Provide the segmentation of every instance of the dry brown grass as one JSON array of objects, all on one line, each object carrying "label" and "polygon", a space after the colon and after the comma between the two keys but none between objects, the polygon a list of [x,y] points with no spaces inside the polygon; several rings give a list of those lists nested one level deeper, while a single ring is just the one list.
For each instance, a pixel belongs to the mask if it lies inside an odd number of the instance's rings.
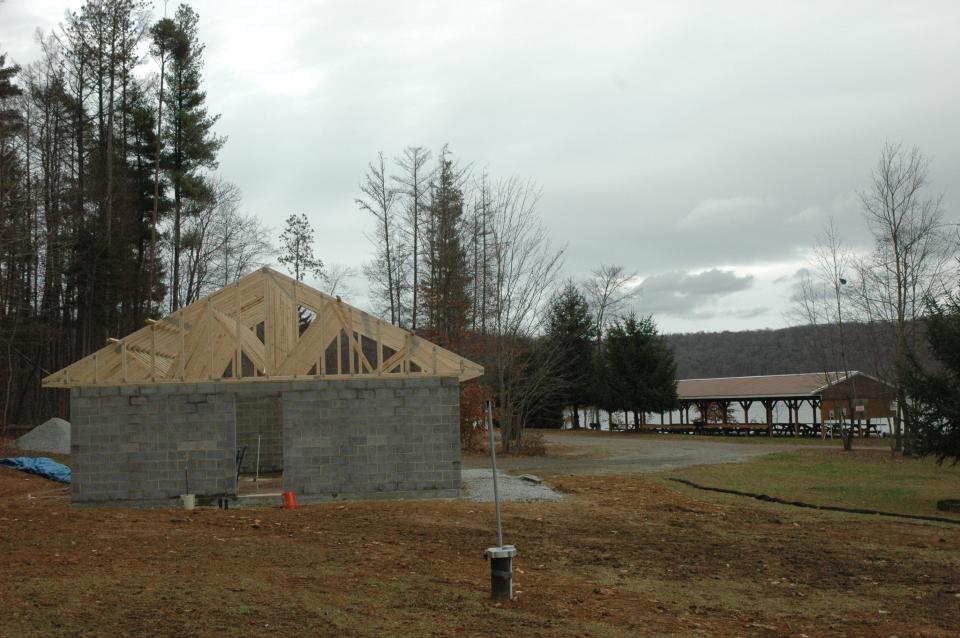
[{"label": "dry brown grass", "polygon": [[517,545],[516,602],[495,606],[487,599],[489,571],[480,553],[494,541],[492,505],[461,501],[359,502],[309,506],[291,512],[279,509],[170,511],[71,509],[64,500],[25,498],[51,485],[42,479],[0,469],[0,635],[19,636],[224,636],[384,636],[488,636],[509,631],[518,636],[879,636],[900,635],[953,636],[960,622],[960,530],[944,526],[890,522],[865,517],[817,514],[745,501],[714,503],[637,476],[553,477],[552,482],[569,495],[561,504],[506,504],[503,515],[507,540]]}]

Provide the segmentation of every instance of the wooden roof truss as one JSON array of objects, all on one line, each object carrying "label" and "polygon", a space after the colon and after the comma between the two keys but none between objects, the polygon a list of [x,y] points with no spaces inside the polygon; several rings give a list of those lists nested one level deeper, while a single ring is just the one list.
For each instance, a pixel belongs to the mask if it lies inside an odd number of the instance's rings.
[{"label": "wooden roof truss", "polygon": [[43,379],[44,387],[62,388],[132,384],[196,382],[204,381],[241,382],[310,378],[354,378],[382,375],[405,377],[440,375],[458,377],[462,382],[483,375],[483,367],[456,354],[271,269],[263,267],[223,289],[121,339],[112,339],[105,347]]}]

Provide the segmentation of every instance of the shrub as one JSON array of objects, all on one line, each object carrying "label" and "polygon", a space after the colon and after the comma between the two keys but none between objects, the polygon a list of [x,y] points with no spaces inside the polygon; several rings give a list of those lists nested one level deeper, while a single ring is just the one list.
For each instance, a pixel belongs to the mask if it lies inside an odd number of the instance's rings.
[{"label": "shrub", "polygon": [[492,396],[488,389],[478,381],[472,381],[461,385],[460,394],[460,441],[462,450],[470,452],[481,452],[487,450],[487,433],[484,404]]},{"label": "shrub", "polygon": [[527,456],[542,456],[546,454],[546,444],[544,436],[541,432],[537,431],[525,430],[521,439],[519,454]]}]

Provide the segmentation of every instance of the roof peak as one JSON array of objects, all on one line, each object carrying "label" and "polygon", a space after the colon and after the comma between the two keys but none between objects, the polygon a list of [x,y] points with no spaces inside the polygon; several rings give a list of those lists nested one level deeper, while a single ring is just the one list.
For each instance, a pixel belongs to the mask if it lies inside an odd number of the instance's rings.
[{"label": "roof peak", "polygon": [[43,386],[67,388],[87,386],[221,381],[226,382],[265,381],[292,378],[367,378],[378,375],[400,378],[411,376],[457,376],[462,382],[483,375],[483,367],[412,333],[346,303],[265,265],[219,290],[104,346],[98,351],[44,378]]}]

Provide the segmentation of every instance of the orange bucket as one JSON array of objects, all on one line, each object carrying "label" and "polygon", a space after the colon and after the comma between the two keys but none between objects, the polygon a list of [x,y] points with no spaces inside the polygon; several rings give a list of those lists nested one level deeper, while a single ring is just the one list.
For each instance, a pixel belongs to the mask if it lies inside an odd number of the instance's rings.
[{"label": "orange bucket", "polygon": [[284,509],[297,509],[297,503],[295,495],[293,492],[287,491],[289,492],[283,492],[282,496],[283,506]]}]

